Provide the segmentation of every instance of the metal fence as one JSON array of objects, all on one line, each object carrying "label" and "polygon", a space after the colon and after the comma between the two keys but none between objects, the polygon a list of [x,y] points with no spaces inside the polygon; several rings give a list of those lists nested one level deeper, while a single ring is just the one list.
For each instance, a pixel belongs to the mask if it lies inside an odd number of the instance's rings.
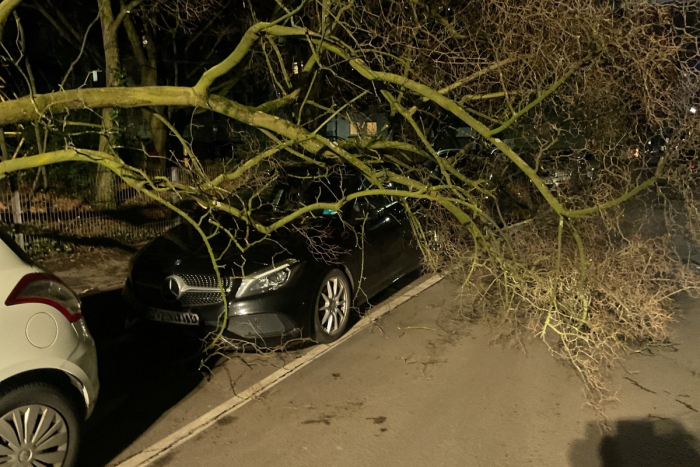
[{"label": "metal fence", "polygon": [[[19,243],[27,250],[39,250],[96,238],[111,239],[127,243],[133,243],[154,237],[180,223],[180,218],[170,210],[125,183],[117,177],[112,179],[115,203],[108,209],[92,201],[96,179],[72,180],[74,186],[82,187],[78,190],[68,190],[49,187],[47,191],[33,191],[30,183],[23,183],[13,192],[0,190],[0,224],[10,225]],[[149,172],[149,177],[162,176],[183,183],[192,183],[192,176],[188,171],[176,167],[163,172]],[[222,162],[205,166],[205,173],[212,178],[221,173],[224,167]],[[164,197],[173,196],[165,192]]]}]

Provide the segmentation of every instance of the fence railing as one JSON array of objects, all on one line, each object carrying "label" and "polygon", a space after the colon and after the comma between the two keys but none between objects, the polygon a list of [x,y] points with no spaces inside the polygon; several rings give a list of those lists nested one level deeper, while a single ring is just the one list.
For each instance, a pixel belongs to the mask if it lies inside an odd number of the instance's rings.
[{"label": "fence railing", "polygon": [[[95,186],[95,179],[73,180],[73,185],[81,189],[52,188],[51,184],[46,191],[32,191],[31,183],[23,183],[14,191],[0,191],[0,224],[11,225],[19,243],[27,250],[43,249],[88,238],[107,238],[129,243],[152,238],[180,223],[180,218],[170,210],[125,183],[117,177],[113,177],[114,204],[108,208],[91,201]],[[193,175],[186,170],[177,167],[161,172],[148,172],[149,177],[161,176],[183,183],[192,183]],[[204,172],[211,178],[223,172],[223,162],[205,166]]]}]

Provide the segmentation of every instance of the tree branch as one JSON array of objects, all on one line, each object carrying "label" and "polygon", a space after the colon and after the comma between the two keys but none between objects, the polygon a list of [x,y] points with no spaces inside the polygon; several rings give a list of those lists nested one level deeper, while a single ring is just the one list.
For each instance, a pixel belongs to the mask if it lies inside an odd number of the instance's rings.
[{"label": "tree branch", "polygon": [[2,0],[0,3],[0,43],[2,40],[2,36],[4,31],[4,27],[9,16],[22,2],[24,0]]},{"label": "tree branch", "polygon": [[495,70],[510,63],[514,62],[519,59],[524,59],[525,57],[521,56],[517,58],[510,58],[502,60],[495,62],[488,66],[475,72],[470,75],[451,84],[445,87],[440,89],[438,92],[443,95],[474,80]]},{"label": "tree branch", "polygon": [[62,80],[59,86],[62,89],[64,86],[75,66],[82,57],[83,53],[86,49],[86,45],[88,36],[90,31],[96,22],[100,19],[99,12],[89,25],[83,37],[79,52],[75,60],[71,63]]},{"label": "tree branch", "polygon": [[271,113],[275,111],[293,103],[297,101],[301,91],[301,88],[297,88],[288,94],[284,96],[277,99],[266,102],[255,108],[257,110],[262,112]]},{"label": "tree branch", "polygon": [[517,120],[552,94],[578,70],[592,59],[596,54],[596,52],[592,52],[582,60],[570,67],[564,75],[553,83],[550,87],[541,93],[540,95],[527,105],[514,114],[511,118],[498,127],[489,132],[489,136],[494,136],[508,128]]},{"label": "tree branch", "polygon": [[227,58],[210,69],[203,73],[201,77],[194,87],[195,90],[200,93],[206,93],[209,89],[215,80],[226,74],[238,65],[252,49],[259,38],[260,33],[265,27],[269,27],[271,23],[257,23],[248,29],[236,47]]},{"label": "tree branch", "polygon": [[108,29],[108,34],[110,37],[114,37],[119,27],[127,15],[133,10],[143,3],[145,0],[133,0],[129,3],[121,6],[119,13],[115,16]]},{"label": "tree branch", "polygon": [[259,22],[251,26],[246,32],[233,52],[225,59],[204,73],[194,88],[197,92],[206,93],[214,81],[227,73],[237,66],[250,51],[255,43],[260,38],[260,33],[285,21],[293,16],[301,10],[305,4],[305,0],[302,0],[298,7],[272,22]]},{"label": "tree branch", "polygon": [[517,95],[520,95],[535,92],[532,90],[517,90],[515,91],[502,91],[489,93],[479,94],[468,94],[461,97],[458,103],[461,105],[468,101],[484,100],[493,99]]},{"label": "tree branch", "polygon": [[206,107],[204,96],[199,95],[188,87],[160,86],[148,86],[144,87],[117,88],[113,87],[101,88],[89,88],[70,90],[24,97],[18,99],[0,102],[0,126],[15,123],[30,121],[40,118],[47,112],[60,113],[70,110],[93,108],[118,107],[133,108],[163,105],[202,106]]}]

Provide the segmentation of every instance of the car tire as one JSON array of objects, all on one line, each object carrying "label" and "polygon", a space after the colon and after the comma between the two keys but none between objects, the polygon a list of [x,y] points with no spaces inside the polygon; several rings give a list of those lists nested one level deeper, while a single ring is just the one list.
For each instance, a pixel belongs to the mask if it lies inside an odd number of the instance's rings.
[{"label": "car tire", "polygon": [[329,343],[338,339],[345,331],[349,320],[352,302],[351,288],[346,275],[340,269],[331,269],[324,277],[320,283],[313,300],[313,330],[312,339],[319,343]]},{"label": "car tire", "polygon": [[[79,411],[75,402],[53,386],[42,382],[35,382],[16,385],[0,391],[0,465],[7,465],[11,467],[22,465],[34,465],[30,459],[38,461],[36,465],[71,467],[75,464],[79,448],[80,428]],[[19,437],[18,432],[33,435]],[[17,427],[15,420],[21,420],[21,427]]]}]

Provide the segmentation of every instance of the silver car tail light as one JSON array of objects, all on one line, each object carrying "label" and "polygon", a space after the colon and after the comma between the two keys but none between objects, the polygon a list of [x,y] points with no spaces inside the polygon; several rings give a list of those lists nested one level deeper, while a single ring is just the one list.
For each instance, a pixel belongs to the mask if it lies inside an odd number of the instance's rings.
[{"label": "silver car tail light", "polygon": [[53,307],[65,316],[68,321],[72,323],[76,322],[82,318],[81,307],[80,300],[72,290],[56,276],[46,273],[31,273],[24,276],[18,283],[5,301],[6,306],[28,303],[42,303]]}]

